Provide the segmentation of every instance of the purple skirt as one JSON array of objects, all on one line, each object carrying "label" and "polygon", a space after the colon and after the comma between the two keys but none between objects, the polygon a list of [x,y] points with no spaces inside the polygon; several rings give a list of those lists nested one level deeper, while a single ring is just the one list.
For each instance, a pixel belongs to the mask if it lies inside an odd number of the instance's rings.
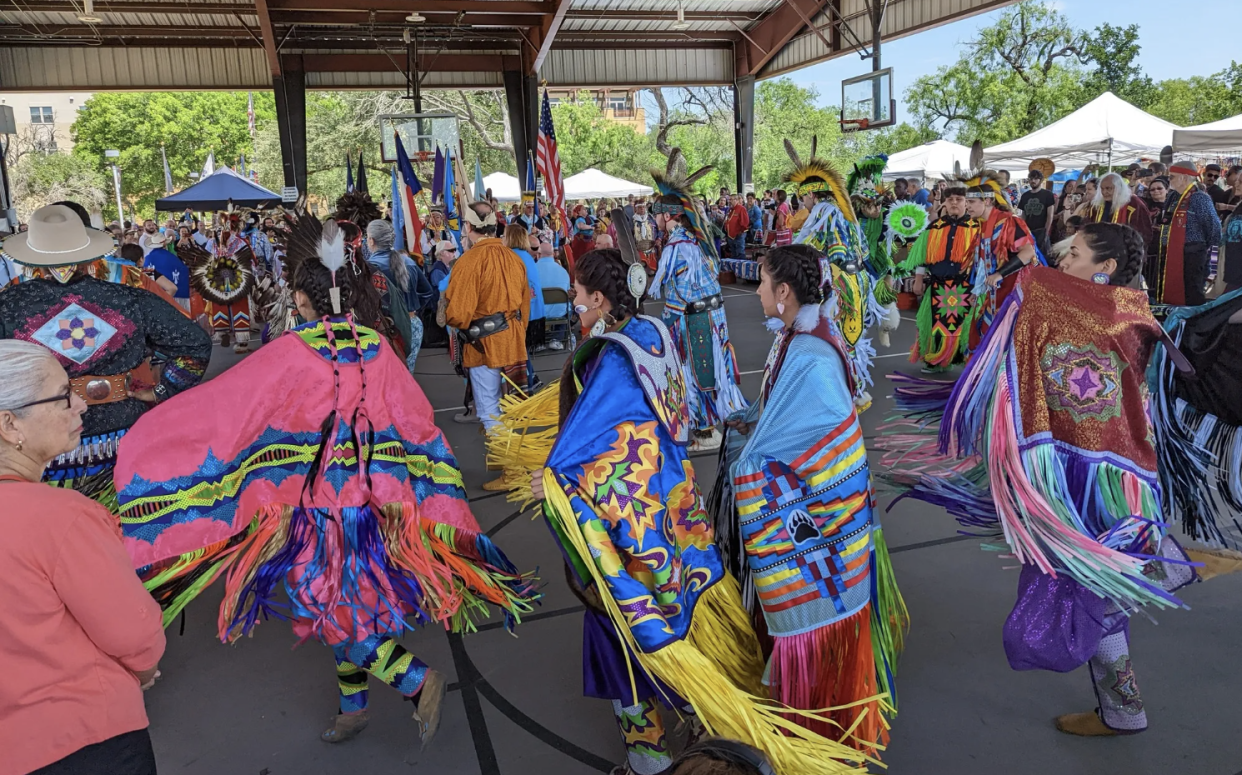
[{"label": "purple skirt", "polygon": [[[620,639],[607,615],[588,608],[584,613],[583,642],[583,673],[584,695],[601,699],[618,700],[627,708],[642,701],[657,699],[674,707],[683,707],[687,703],[662,682],[650,678]],[[629,669],[633,671],[633,684],[636,695],[632,692]]]}]

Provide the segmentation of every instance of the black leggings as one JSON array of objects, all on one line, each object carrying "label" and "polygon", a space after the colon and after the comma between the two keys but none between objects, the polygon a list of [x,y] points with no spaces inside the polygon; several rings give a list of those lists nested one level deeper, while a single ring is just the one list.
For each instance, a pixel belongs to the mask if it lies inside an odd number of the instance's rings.
[{"label": "black leggings", "polygon": [[52,764],[34,771],[31,775],[157,775],[156,763],[148,730],[144,729],[125,733],[85,747]]}]

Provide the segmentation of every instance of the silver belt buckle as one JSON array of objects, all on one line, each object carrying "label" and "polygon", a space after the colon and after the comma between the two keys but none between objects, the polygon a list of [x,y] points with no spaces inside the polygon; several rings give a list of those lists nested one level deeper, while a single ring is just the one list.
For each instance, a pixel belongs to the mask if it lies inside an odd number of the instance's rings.
[{"label": "silver belt buckle", "polygon": [[85,394],[88,399],[95,401],[99,401],[104,400],[110,397],[112,393],[112,386],[111,382],[105,379],[93,379],[88,381],[85,387]]}]

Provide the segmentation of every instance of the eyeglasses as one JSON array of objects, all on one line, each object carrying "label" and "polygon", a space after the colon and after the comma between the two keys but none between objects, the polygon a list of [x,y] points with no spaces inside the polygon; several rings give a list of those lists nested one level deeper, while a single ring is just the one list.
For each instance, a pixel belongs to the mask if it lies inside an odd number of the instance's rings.
[{"label": "eyeglasses", "polygon": [[15,411],[44,404],[49,404],[59,402],[64,402],[64,409],[72,409],[72,396],[73,394],[71,389],[67,389],[64,394],[34,401],[13,408],[9,411]]}]

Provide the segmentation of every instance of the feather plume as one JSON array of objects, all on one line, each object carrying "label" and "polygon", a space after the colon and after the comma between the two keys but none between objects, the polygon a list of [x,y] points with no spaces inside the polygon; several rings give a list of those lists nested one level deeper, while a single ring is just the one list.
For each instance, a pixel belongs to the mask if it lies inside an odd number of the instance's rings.
[{"label": "feather plume", "polygon": [[335,220],[330,220],[322,226],[320,242],[317,252],[319,259],[335,278],[337,271],[344,266],[346,260],[345,241],[345,234]]},{"label": "feather plume", "polygon": [[817,135],[813,135],[811,143],[811,157],[813,158],[817,157],[817,152],[818,140]]},{"label": "feather plume", "polygon": [[784,146],[787,153],[796,168],[799,168],[803,166],[802,162],[796,150],[791,141],[787,137],[784,140]]},{"label": "feather plume", "polygon": [[685,182],[687,186],[691,186],[705,176],[714,169],[714,165],[708,165],[701,168],[686,178]]},{"label": "feather plume", "polygon": [[972,145],[970,155],[970,164],[972,169],[978,170],[983,168],[984,161],[982,141],[976,140]]}]

